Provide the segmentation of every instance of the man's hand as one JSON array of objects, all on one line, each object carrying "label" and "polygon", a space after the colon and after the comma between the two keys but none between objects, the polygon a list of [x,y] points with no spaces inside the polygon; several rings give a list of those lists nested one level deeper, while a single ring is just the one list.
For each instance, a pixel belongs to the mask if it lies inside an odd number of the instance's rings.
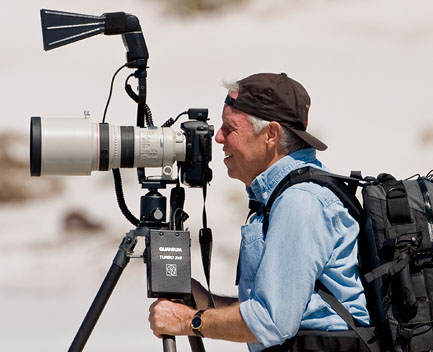
[{"label": "man's hand", "polygon": [[162,335],[170,335],[174,336],[185,335],[194,335],[190,325],[196,310],[193,309],[183,304],[165,299],[158,299],[150,306],[149,311],[150,312],[149,317],[150,327],[155,335],[159,338],[162,338]]},{"label": "man's hand", "polygon": [[[206,337],[216,339],[220,339],[237,342],[257,342],[256,338],[249,329],[243,320],[239,308],[239,302],[223,308],[211,309],[206,310],[202,315],[203,325],[201,332]],[[158,299],[149,308],[150,313],[149,318],[150,326],[153,332],[159,339],[166,335],[178,336],[185,335],[195,336],[190,324],[197,310],[183,304],[165,299]]]}]

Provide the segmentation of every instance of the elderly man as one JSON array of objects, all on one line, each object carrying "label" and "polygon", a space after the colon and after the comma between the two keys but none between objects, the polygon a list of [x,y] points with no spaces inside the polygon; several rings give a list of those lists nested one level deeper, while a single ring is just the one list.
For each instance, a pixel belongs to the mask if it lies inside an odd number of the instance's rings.
[{"label": "elderly man", "polygon": [[[193,292],[199,311],[178,303],[162,299],[157,301],[151,306],[149,320],[155,335],[199,335],[210,338],[241,342],[247,342],[250,351],[262,351],[268,347],[281,345],[278,350],[288,350],[286,341],[292,341],[300,330],[329,331],[348,330],[348,326],[342,319],[314,290],[315,282],[318,278],[345,307],[361,325],[369,325],[369,318],[362,286],[359,277],[357,257],[357,235],[360,227],[340,201],[329,189],[313,183],[304,182],[292,186],[276,199],[271,209],[267,231],[263,231],[263,215],[255,214],[241,230],[242,238],[239,260],[239,298],[215,296],[216,308],[207,309],[207,291],[197,282],[193,280]],[[310,98],[303,86],[283,73],[279,74],[262,73],[253,75],[227,86],[229,91],[223,110],[221,127],[216,135],[216,142],[222,145],[225,156],[224,162],[230,177],[238,179],[245,184],[250,199],[266,204],[276,186],[288,173],[306,166],[327,170],[316,157],[316,150],[325,150],[327,146],[306,131]]]}]

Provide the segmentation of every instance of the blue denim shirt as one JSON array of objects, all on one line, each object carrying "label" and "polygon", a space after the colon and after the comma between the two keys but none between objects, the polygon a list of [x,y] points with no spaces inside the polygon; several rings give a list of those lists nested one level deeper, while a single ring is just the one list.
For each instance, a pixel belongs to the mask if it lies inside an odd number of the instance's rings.
[{"label": "blue denim shirt", "polygon": [[[318,277],[361,324],[369,325],[369,319],[365,298],[359,276],[357,256],[357,235],[359,231],[359,225],[350,215],[339,199],[328,189],[314,183],[300,183],[289,188],[275,200],[270,213],[268,231],[265,237],[262,231],[263,215],[253,215],[248,223],[242,227],[242,238],[240,252],[240,266],[239,293],[240,309],[243,319],[260,343],[249,344],[249,351],[259,351],[267,347],[280,344],[295,335],[299,329],[318,330],[347,330],[348,326],[335,312],[314,290],[314,284]],[[247,189],[250,198],[266,204],[272,192],[285,175],[296,169],[306,166],[310,166],[325,169],[316,158],[315,150],[311,148],[298,151],[281,159],[257,177]]]}]

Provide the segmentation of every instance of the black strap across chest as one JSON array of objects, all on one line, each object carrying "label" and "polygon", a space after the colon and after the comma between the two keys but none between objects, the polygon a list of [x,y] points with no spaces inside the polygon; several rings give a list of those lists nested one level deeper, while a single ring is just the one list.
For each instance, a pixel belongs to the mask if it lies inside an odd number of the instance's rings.
[{"label": "black strap across chest", "polygon": [[353,177],[348,177],[330,173],[313,167],[305,167],[293,171],[283,178],[275,188],[266,204],[265,205],[256,201],[250,201],[250,211],[249,216],[255,213],[264,215],[263,231],[266,236],[269,225],[269,217],[272,206],[276,199],[288,188],[296,184],[306,182],[312,182],[328,188],[339,198],[355,220],[359,222],[362,220],[362,208],[358,200],[355,195],[358,185],[359,187],[360,179]]}]

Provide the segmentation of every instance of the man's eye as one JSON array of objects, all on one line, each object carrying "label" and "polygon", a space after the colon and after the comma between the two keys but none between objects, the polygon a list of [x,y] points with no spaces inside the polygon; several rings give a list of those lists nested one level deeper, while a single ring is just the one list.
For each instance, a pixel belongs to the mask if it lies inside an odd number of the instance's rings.
[{"label": "man's eye", "polygon": [[223,132],[223,133],[227,135],[228,134],[232,131],[228,126],[222,126],[221,129]]}]

